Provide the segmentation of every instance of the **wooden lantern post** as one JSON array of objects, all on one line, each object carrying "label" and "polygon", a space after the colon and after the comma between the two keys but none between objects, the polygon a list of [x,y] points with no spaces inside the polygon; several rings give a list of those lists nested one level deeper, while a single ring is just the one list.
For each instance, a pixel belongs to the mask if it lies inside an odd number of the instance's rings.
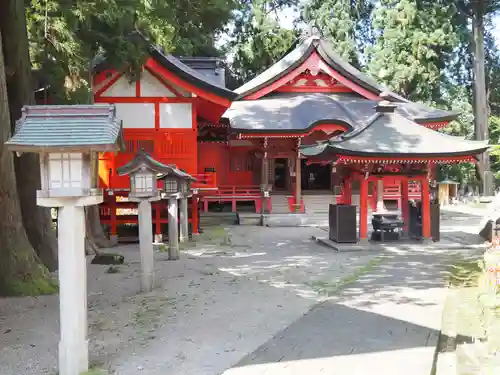
[{"label": "wooden lantern post", "polygon": [[85,220],[84,207],[103,203],[103,192],[93,186],[91,174],[91,155],[95,152],[114,152],[118,150],[121,139],[121,122],[116,119],[114,105],[81,105],[77,106],[27,106],[22,109],[22,117],[17,121],[15,135],[5,143],[8,148],[18,153],[29,152],[40,154],[41,190],[37,190],[37,205],[45,207],[58,207],[58,244],[60,316],[59,375],[79,375],[88,370],[87,303],[87,277],[85,251]]}]

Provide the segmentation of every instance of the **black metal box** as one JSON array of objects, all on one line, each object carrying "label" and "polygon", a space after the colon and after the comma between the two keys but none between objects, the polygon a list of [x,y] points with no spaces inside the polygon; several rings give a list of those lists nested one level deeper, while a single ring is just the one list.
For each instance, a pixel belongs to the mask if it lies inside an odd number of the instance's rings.
[{"label": "black metal box", "polygon": [[[409,203],[409,233],[411,238],[421,238],[422,234],[422,216],[421,202],[417,202],[416,206],[411,204],[413,203]],[[440,206],[438,202],[431,202],[430,205],[430,215],[431,237],[434,242],[440,241]]]},{"label": "black metal box", "polygon": [[338,243],[356,243],[357,241],[356,205],[338,205],[330,204],[329,209],[329,239]]}]

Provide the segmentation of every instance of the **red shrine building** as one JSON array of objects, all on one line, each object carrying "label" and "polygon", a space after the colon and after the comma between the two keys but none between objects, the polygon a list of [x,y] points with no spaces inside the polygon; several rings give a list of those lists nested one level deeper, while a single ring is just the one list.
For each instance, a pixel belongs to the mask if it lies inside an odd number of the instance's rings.
[{"label": "red shrine building", "polygon": [[[144,150],[161,163],[175,166],[195,177],[191,221],[198,221],[197,206],[204,212],[225,204],[233,212],[246,209],[273,214],[314,212],[319,206],[327,207],[329,203],[357,203],[360,210],[360,239],[366,239],[368,209],[376,210],[381,202],[393,200],[406,218],[409,199],[421,200],[423,213],[423,237],[429,237],[428,208],[430,198],[429,182],[438,163],[476,162],[476,156],[488,148],[484,142],[466,140],[436,132],[457,117],[458,113],[431,108],[410,101],[390,91],[340,58],[328,42],[315,35],[296,42],[285,56],[253,79],[233,91],[225,88],[224,73],[215,58],[175,58],[151,46],[139,81],[133,82],[103,61],[95,67],[93,86],[95,103],[114,103],[116,114],[123,122],[126,149],[116,154],[101,154],[99,165],[99,183],[107,191],[102,211],[102,222],[110,226],[111,235],[116,235],[117,226],[138,220],[127,215],[117,215],[117,209],[133,205],[117,197],[126,196],[129,188],[128,178],[117,176],[116,169],[130,161],[138,151]],[[162,232],[161,225],[166,223],[161,201],[154,209],[154,222],[157,235]],[[197,223],[193,223],[193,232],[197,231]]]}]

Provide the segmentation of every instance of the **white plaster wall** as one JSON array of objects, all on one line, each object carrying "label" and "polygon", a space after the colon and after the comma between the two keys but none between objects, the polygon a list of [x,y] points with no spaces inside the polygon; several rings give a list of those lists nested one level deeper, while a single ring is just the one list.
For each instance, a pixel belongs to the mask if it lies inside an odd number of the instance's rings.
[{"label": "white plaster wall", "polygon": [[160,106],[160,128],[192,128],[192,108],[190,103],[161,103]]},{"label": "white plaster wall", "polygon": [[136,97],[136,92],[135,88],[136,86],[134,81],[130,85],[128,78],[124,77],[121,77],[103,93],[102,92],[101,96],[106,97]]},{"label": "white plaster wall", "polygon": [[146,129],[155,128],[155,115],[154,104],[150,103],[116,103],[116,116],[123,121],[123,128],[144,128]]},{"label": "white plaster wall", "polygon": [[141,97],[175,97],[176,95],[170,91],[167,87],[162,84],[159,80],[146,70],[141,74]]}]

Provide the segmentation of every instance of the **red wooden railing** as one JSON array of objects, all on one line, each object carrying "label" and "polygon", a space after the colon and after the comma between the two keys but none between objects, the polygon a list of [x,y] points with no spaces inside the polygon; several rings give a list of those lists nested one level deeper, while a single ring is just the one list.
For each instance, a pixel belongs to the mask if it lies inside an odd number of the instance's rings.
[{"label": "red wooden railing", "polygon": [[[259,187],[257,185],[239,186],[231,186],[223,185],[218,187],[218,189],[213,191],[200,192],[204,212],[208,212],[208,206],[209,202],[217,202],[221,203],[226,202],[230,202],[232,207],[232,212],[236,212],[236,202],[241,201],[253,201],[255,204],[255,209],[258,214],[261,210],[262,206],[262,194]],[[267,208],[270,213],[272,209],[271,199],[267,199]]]},{"label": "red wooden railing", "polygon": [[[127,224],[138,224],[137,202],[132,202],[125,200],[119,200],[124,198],[122,197],[108,196],[106,200],[99,205],[100,217],[101,223],[110,226],[110,235],[117,235],[117,226]],[[158,201],[156,202],[152,202],[152,222],[154,226],[156,234],[161,234],[161,225],[168,223],[168,201]],[[191,222],[192,219],[190,215],[187,222]],[[191,214],[191,209],[187,211]]]},{"label": "red wooden railing", "polygon": [[193,174],[193,177],[196,178],[196,182],[192,182],[192,188],[203,190],[204,189],[217,189],[217,185],[216,174],[215,172],[206,172],[208,173],[197,174]]}]

